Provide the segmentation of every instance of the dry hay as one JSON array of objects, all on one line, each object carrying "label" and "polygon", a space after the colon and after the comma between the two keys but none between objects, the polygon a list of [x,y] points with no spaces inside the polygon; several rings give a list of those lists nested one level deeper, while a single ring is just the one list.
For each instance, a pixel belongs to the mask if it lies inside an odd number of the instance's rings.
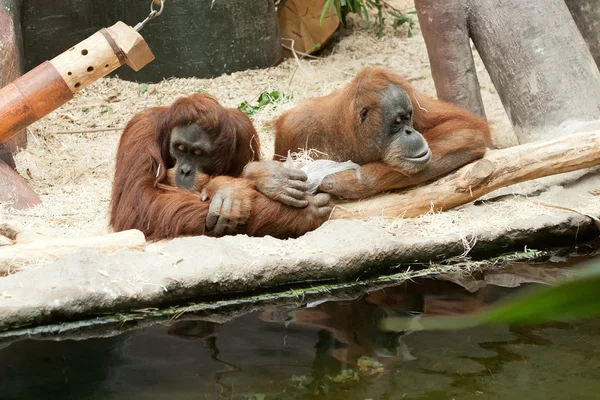
[{"label": "dry hay", "polygon": [[[121,131],[117,130],[80,134],[60,134],[66,131],[121,128],[133,114],[151,106],[168,105],[177,98],[201,91],[215,95],[224,106],[236,107],[243,101],[254,102],[261,92],[277,90],[293,96],[292,100],[284,103],[269,105],[254,115],[253,120],[261,138],[264,157],[272,157],[273,137],[267,123],[302,99],[327,94],[345,84],[366,65],[385,65],[403,75],[418,89],[435,96],[426,49],[414,15],[416,25],[412,39],[407,37],[406,28],[395,30],[387,26],[385,36],[379,40],[373,32],[357,30],[343,38],[324,56],[318,58],[290,59],[273,68],[243,71],[210,79],[171,79],[155,84],[142,85],[113,78],[104,78],[77,95],[75,99],[30,127],[29,148],[16,155],[19,172],[42,198],[43,204],[24,212],[0,208],[0,222],[7,222],[24,229],[47,235],[92,236],[108,232],[108,209],[116,149]],[[407,231],[420,236],[434,236],[439,233],[456,232],[459,237],[470,237],[482,226],[498,225],[499,229],[511,222],[505,215],[523,215],[522,204],[516,203],[504,206],[520,208],[518,213],[513,210],[494,214],[499,218],[474,219],[460,210],[439,215],[427,215],[411,220],[385,221],[391,232]],[[503,147],[515,144],[515,138],[501,103],[480,60],[476,59],[476,64],[487,114],[493,126],[497,145]],[[528,213],[550,212],[537,207],[525,207]]]}]

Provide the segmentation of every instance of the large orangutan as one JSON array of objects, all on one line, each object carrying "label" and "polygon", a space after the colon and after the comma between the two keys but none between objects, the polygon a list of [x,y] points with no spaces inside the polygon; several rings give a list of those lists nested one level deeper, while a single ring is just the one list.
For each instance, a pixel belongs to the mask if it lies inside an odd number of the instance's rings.
[{"label": "large orangutan", "polygon": [[[239,110],[223,108],[212,96],[198,94],[176,100],[170,107],[154,107],[135,115],[128,123],[122,135],[117,152],[115,177],[112,190],[110,222],[114,230],[139,229],[151,240],[189,235],[202,235],[220,236],[225,234],[244,233],[254,236],[296,237],[316,228],[325,221],[331,212],[328,194],[313,196],[306,194],[306,176],[302,171],[286,168],[277,161],[259,161],[260,150],[258,136],[249,118]],[[193,192],[199,176],[207,176],[203,196]],[[169,180],[166,173],[171,168],[174,176]]]},{"label": "large orangutan", "polygon": [[323,180],[319,187],[321,191],[346,198],[363,198],[385,191],[422,183],[445,174],[481,157],[492,144],[488,122],[457,106],[430,97],[416,90],[402,77],[384,68],[370,67],[360,72],[347,86],[324,97],[306,100],[280,116],[273,124],[275,135],[275,159],[284,159],[289,151],[295,152],[301,149],[316,149],[323,153],[316,156],[340,162],[350,160],[361,165],[358,169],[348,170],[329,175]]}]

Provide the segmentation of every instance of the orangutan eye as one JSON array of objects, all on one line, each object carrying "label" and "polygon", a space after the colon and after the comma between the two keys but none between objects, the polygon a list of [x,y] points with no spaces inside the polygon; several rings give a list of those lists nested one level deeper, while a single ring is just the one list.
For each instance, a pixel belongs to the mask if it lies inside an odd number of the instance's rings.
[{"label": "orangutan eye", "polygon": [[194,154],[197,155],[201,155],[203,154],[203,150],[199,148],[197,148],[194,150]]},{"label": "orangutan eye", "polygon": [[186,151],[186,146],[182,144],[179,144],[177,148],[181,151],[184,152]]},{"label": "orangutan eye", "polygon": [[399,125],[400,124],[403,122],[403,118],[401,116],[397,116],[394,122]]}]

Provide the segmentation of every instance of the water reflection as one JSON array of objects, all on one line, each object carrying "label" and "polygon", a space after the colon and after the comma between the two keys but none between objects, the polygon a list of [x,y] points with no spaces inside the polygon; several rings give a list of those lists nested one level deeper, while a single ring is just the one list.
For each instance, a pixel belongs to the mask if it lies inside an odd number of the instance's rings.
[{"label": "water reflection", "polygon": [[525,328],[505,326],[480,327],[466,331],[438,332],[413,331],[394,333],[380,331],[376,326],[383,317],[398,315],[455,315],[479,311],[482,307],[519,290],[495,285],[474,285],[454,277],[451,281],[423,279],[371,292],[352,300],[315,303],[300,307],[274,308],[252,313],[223,324],[198,320],[174,322],[107,338],[78,341],[19,341],[0,350],[0,399],[267,399],[300,399],[309,398],[346,399],[468,399],[472,398],[505,399],[511,397],[532,399],[597,398],[600,385],[600,320],[591,320],[575,323],[557,323]]}]

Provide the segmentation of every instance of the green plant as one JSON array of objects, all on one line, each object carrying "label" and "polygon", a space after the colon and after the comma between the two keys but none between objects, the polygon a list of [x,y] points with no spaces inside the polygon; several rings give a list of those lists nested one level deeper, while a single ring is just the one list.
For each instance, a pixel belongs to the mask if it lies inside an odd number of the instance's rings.
[{"label": "green plant", "polygon": [[104,114],[112,111],[112,106],[108,105],[103,107],[102,108],[100,111],[101,114]]},{"label": "green plant", "polygon": [[393,19],[392,26],[396,28],[408,23],[408,36],[412,38],[414,23],[410,15],[417,12],[412,10],[405,13],[397,9],[384,0],[326,0],[322,9],[320,18],[321,25],[327,13],[334,7],[341,23],[346,27],[346,15],[349,13],[355,13],[363,16],[369,30],[372,26],[369,15],[369,11],[376,11],[376,16],[375,25],[377,29],[377,35],[380,39],[384,35],[385,15],[389,15]]},{"label": "green plant", "polygon": [[149,89],[149,85],[144,83],[143,83],[139,85],[137,90],[138,92],[138,94],[143,94],[147,93]]},{"label": "green plant", "polygon": [[252,105],[246,101],[243,102],[237,107],[242,111],[249,116],[253,115],[258,111],[259,111],[269,104],[273,104],[289,100],[291,99],[291,96],[283,93],[279,91],[275,90],[270,92],[263,92],[258,96],[257,105]]},{"label": "green plant", "polygon": [[[573,319],[596,316],[600,316],[600,258],[589,262],[587,267],[578,271],[573,278],[561,282],[555,285],[539,287],[491,307],[483,312],[471,315],[454,317],[436,316],[423,316],[418,320],[419,329],[426,330],[464,329],[485,324],[511,323],[522,324],[532,324],[552,321],[559,319]],[[382,323],[382,329],[396,331],[405,331],[410,329],[414,321],[412,317],[386,318]]]}]

